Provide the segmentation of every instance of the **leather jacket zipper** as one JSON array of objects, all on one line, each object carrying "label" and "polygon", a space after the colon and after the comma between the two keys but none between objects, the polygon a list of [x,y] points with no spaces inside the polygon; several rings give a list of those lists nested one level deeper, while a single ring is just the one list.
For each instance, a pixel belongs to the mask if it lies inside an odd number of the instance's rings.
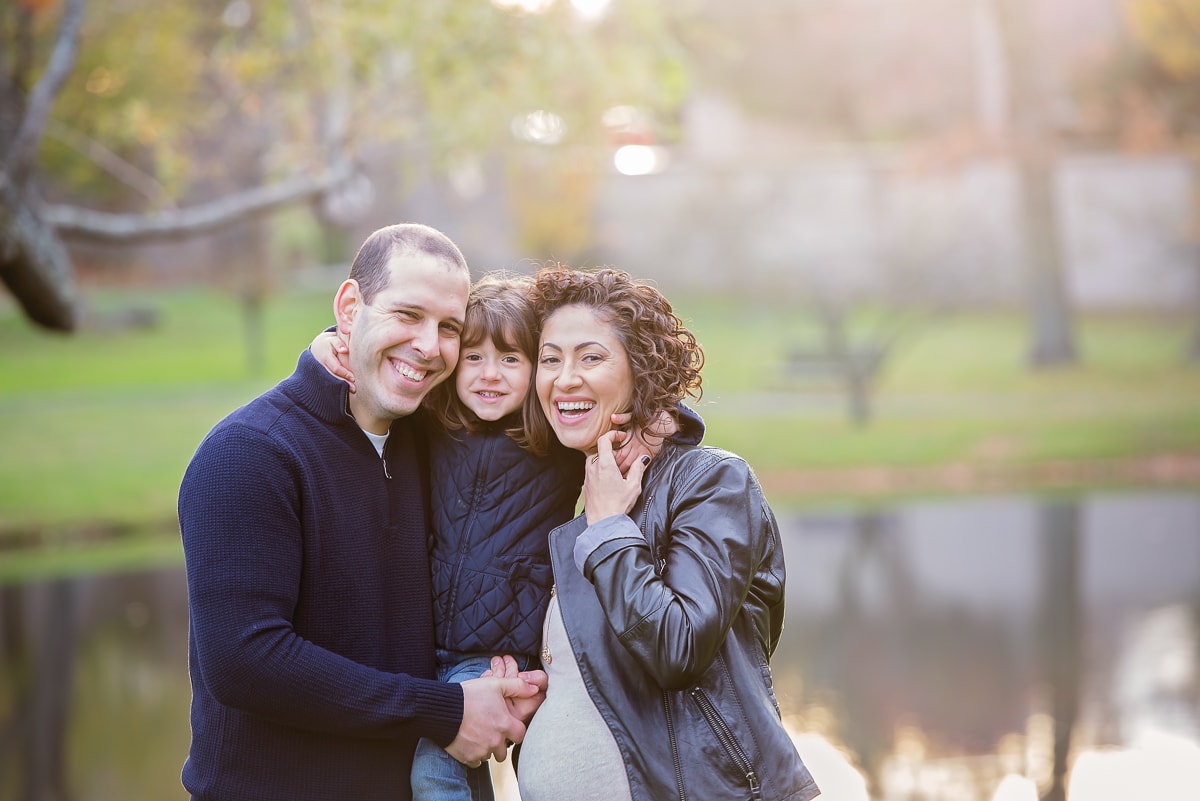
[{"label": "leather jacket zipper", "polygon": [[678,797],[679,801],[686,801],[686,794],[683,782],[682,770],[679,756],[677,743],[670,706],[670,694],[665,688],[662,692],[662,697],[673,764]]},{"label": "leather jacket zipper", "polygon": [[742,771],[749,788],[751,799],[761,799],[761,787],[753,765],[711,700],[702,689],[693,689],[690,693],[697,703],[705,719],[709,724],[722,747],[740,771]]},{"label": "leather jacket zipper", "polygon": [[[652,546],[652,555],[654,560],[655,574],[661,577],[664,573],[667,562],[666,555],[666,545],[660,542],[655,542]],[[643,535],[649,542],[648,511],[654,500],[653,496],[648,496],[642,508],[640,529]]]}]

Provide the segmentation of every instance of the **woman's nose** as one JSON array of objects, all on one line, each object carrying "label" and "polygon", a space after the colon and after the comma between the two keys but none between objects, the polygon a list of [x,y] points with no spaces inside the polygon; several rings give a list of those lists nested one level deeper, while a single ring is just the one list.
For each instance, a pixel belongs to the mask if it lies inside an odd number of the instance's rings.
[{"label": "woman's nose", "polygon": [[562,366],[556,379],[556,383],[563,387],[570,387],[579,385],[579,380],[574,366],[565,362]]}]

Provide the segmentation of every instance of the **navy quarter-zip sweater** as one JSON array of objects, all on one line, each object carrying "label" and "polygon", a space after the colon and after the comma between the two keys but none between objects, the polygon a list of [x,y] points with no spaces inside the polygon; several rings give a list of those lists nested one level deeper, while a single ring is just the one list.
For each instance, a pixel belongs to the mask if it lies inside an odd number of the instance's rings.
[{"label": "navy quarter-zip sweater", "polygon": [[412,751],[420,736],[446,746],[456,736],[464,712],[461,686],[436,681],[429,561],[426,546],[429,506],[419,449],[425,420],[421,413],[394,422],[382,459],[346,410],[347,386],[326,372],[305,350],[293,375],[217,424],[199,446],[182,480],[178,507],[186,564],[190,610],[189,663],[192,685],[192,744],[181,778],[196,801],[409,800]]}]

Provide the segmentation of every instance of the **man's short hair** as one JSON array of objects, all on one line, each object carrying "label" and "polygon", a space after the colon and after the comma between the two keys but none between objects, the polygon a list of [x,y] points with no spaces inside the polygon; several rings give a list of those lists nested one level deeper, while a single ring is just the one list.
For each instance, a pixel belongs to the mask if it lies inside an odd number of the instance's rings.
[{"label": "man's short hair", "polygon": [[392,258],[415,254],[424,254],[444,262],[448,266],[460,268],[469,275],[469,269],[463,254],[448,236],[429,226],[417,223],[400,223],[378,229],[367,238],[358,251],[350,269],[349,278],[357,281],[363,302],[369,304],[373,302],[374,296],[388,285],[390,278],[388,266]]}]

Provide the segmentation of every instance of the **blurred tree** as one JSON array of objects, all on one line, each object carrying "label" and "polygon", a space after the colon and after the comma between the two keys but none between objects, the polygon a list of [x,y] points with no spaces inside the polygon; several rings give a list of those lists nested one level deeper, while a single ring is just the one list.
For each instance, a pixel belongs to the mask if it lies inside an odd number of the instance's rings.
[{"label": "blurred tree", "polygon": [[287,204],[310,201],[326,219],[352,214],[367,196],[358,159],[367,147],[417,141],[442,168],[511,147],[514,121],[547,109],[561,121],[563,153],[602,141],[602,111],[619,103],[666,110],[681,100],[683,89],[682,61],[665,10],[632,0],[581,4],[527,0],[448,0],[436,3],[393,3],[382,0],[201,0],[183,5],[131,0],[100,3],[77,0],[19,0],[0,9],[0,274],[34,323],[68,331],[75,325],[76,304],[72,268],[62,237],[115,241],[170,239],[253,221]]},{"label": "blurred tree", "polygon": [[[1056,210],[1056,134],[1050,111],[1059,98],[1050,78],[1063,67],[1045,45],[1036,0],[915,0],[885,4],[875,0],[843,0],[837,3],[794,3],[781,0],[746,0],[738,5],[709,0],[707,12],[720,22],[707,38],[690,44],[709,55],[696,66],[696,82],[735,98],[753,116],[786,126],[791,141],[857,143],[866,152],[905,153],[913,169],[951,173],[976,160],[1001,155],[1010,158],[1019,178],[1022,228],[1027,248],[1025,283],[1030,332],[1029,362],[1037,367],[1072,363],[1077,359],[1071,309],[1067,297]],[[997,52],[980,55],[983,40]],[[935,265],[922,265],[931,274]]]},{"label": "blurred tree", "polygon": [[[1116,75],[1107,75],[1115,89],[1107,93],[1122,137],[1128,145],[1140,149],[1166,146],[1182,150],[1192,158],[1193,190],[1193,224],[1181,239],[1193,258],[1194,267],[1200,275],[1200,0],[1124,0],[1131,36],[1130,46],[1118,61]],[[1193,307],[1197,316],[1187,354],[1189,361],[1200,362],[1200,297],[1196,297]]]},{"label": "blurred tree", "polygon": [[1011,123],[1010,140],[1020,183],[1021,210],[1028,245],[1029,277],[1027,284],[1032,340],[1028,356],[1032,365],[1042,367],[1072,364],[1078,360],[1074,338],[1072,317],[1065,286],[1056,195],[1057,141],[1050,117],[1050,96],[1044,81],[1046,63],[1044,50],[1031,19],[1032,0],[991,0],[995,5],[996,16],[1008,71]]}]

